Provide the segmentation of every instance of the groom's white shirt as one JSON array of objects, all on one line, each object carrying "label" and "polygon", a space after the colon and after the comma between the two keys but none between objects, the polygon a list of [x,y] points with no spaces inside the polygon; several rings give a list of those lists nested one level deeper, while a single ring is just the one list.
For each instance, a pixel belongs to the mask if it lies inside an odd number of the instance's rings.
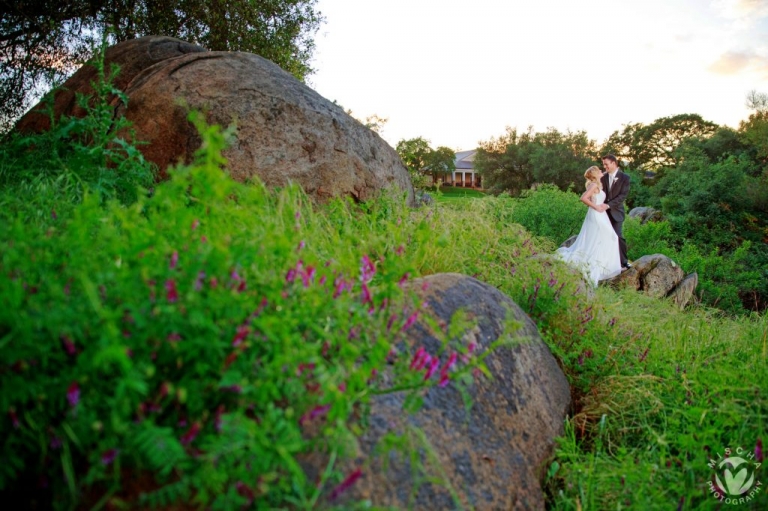
[{"label": "groom's white shirt", "polygon": [[[612,174],[608,172],[609,182],[609,191],[610,191],[618,178],[618,176],[620,172],[620,168],[617,168]],[[610,210],[610,206],[606,204],[608,208]]]}]

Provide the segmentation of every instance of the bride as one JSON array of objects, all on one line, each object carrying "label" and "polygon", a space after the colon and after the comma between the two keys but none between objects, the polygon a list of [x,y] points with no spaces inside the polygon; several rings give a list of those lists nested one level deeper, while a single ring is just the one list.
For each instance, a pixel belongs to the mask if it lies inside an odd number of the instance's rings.
[{"label": "bride", "polygon": [[586,190],[580,200],[588,206],[587,214],[577,238],[571,246],[559,248],[556,253],[565,262],[583,272],[586,279],[596,286],[600,280],[611,278],[621,273],[621,268],[618,238],[612,227],[606,212],[601,212],[596,208],[605,201],[606,194],[602,189],[602,185],[600,180],[602,173],[598,167],[592,166],[585,172],[586,184]]}]

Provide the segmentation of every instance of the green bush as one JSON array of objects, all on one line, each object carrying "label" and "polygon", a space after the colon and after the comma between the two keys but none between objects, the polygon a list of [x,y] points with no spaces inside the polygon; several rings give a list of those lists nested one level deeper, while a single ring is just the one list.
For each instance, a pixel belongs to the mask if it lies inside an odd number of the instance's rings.
[{"label": "green bush", "polygon": [[646,255],[655,254],[663,254],[675,261],[687,273],[697,272],[699,279],[697,294],[700,300],[707,305],[717,307],[729,313],[745,313],[743,290],[760,289],[764,284],[764,270],[758,266],[754,266],[753,247],[749,241],[743,242],[734,252],[724,253],[717,249],[702,249],[692,241],[684,241],[679,248],[670,223],[666,221],[641,223],[638,219],[630,218],[624,223],[624,233],[627,240],[629,259],[634,260]]},{"label": "green bush", "polygon": [[[418,390],[438,383],[439,373],[427,380],[423,371],[408,370],[410,360],[392,351],[419,312],[419,304],[409,305],[401,284],[417,273],[404,249],[409,238],[415,241],[429,235],[427,222],[403,223],[408,210],[402,200],[382,198],[359,212],[348,202],[336,201],[320,212],[296,186],[273,192],[258,184],[237,184],[220,171],[223,136],[214,128],[202,129],[203,147],[195,166],[173,170],[171,181],[157,186],[153,195],[128,206],[85,192],[84,201],[52,229],[25,225],[19,217],[0,226],[0,332],[2,361],[0,407],[11,419],[0,423],[3,464],[0,468],[0,490],[28,476],[43,477],[60,509],[82,502],[83,492],[117,497],[124,478],[150,473],[156,481],[144,494],[141,506],[188,500],[220,510],[259,501],[260,505],[310,507],[329,496],[307,479],[296,460],[303,453],[323,451],[332,459],[343,455],[359,430],[357,414],[373,392],[386,392],[390,385]],[[394,360],[396,380],[386,383],[375,376]],[[326,473],[330,486],[344,477],[330,465]],[[462,345],[445,345],[447,351],[467,351]],[[456,366],[451,379],[470,369]]]},{"label": "green bush", "polygon": [[578,233],[584,220],[587,211],[585,205],[579,201],[579,196],[571,192],[564,192],[552,185],[541,185],[535,189],[524,191],[514,208],[513,219],[531,232],[550,239],[554,244],[559,245],[571,236]]},{"label": "green bush", "polygon": [[122,117],[114,118],[115,102],[127,103],[127,98],[123,92],[114,87],[113,81],[119,70],[115,65],[108,71],[104,70],[103,55],[94,59],[90,64],[96,68],[97,80],[92,83],[95,93],[90,97],[78,95],[77,102],[85,113],[83,117],[67,117],[55,118],[50,106],[51,129],[38,134],[21,134],[14,132],[0,146],[0,185],[5,192],[0,199],[0,208],[7,214],[22,217],[27,221],[47,223],[81,200],[87,191],[98,196],[101,200],[116,199],[125,204],[135,202],[141,190],[151,186],[155,177],[155,170],[134,145],[125,140],[134,138],[128,121]]}]

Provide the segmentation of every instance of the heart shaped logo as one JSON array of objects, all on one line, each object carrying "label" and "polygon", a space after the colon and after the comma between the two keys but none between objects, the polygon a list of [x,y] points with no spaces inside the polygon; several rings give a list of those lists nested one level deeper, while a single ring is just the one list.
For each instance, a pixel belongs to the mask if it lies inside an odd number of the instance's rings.
[{"label": "heart shaped logo", "polygon": [[749,469],[749,463],[745,460],[739,457],[729,457],[722,460],[718,465],[720,473],[716,475],[716,479],[718,486],[731,496],[738,496],[744,494],[750,489],[754,482],[754,475]]}]

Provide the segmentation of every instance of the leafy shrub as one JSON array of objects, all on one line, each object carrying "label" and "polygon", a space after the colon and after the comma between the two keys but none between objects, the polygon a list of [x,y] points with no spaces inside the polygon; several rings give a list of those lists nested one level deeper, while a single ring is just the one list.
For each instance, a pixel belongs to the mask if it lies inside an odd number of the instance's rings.
[{"label": "leafy shrub", "polygon": [[86,114],[82,117],[55,117],[50,107],[51,129],[38,134],[11,134],[0,146],[0,186],[6,191],[0,199],[0,207],[8,214],[16,214],[28,221],[47,223],[84,198],[86,190],[97,195],[101,200],[116,199],[125,204],[136,201],[141,189],[150,187],[154,180],[155,169],[144,158],[137,148],[123,137],[134,138],[128,121],[122,117],[115,118],[113,100],[126,103],[128,98],[112,84],[119,70],[115,65],[108,72],[104,69],[103,52],[89,64],[97,69],[97,80],[92,83],[95,93],[89,97],[78,95],[77,102]]},{"label": "leafy shrub", "polygon": [[[313,507],[344,475],[330,464],[319,487],[307,479],[296,458],[318,450],[333,458],[346,454],[360,428],[357,420],[372,392],[387,392],[390,385],[419,390],[439,383],[440,371],[430,379],[392,351],[419,313],[400,286],[417,273],[404,246],[430,236],[428,222],[402,222],[408,213],[403,200],[387,198],[358,207],[339,200],[319,209],[295,186],[274,193],[258,183],[236,184],[221,171],[224,136],[217,128],[200,126],[203,146],[193,167],[174,169],[171,180],[128,206],[93,193],[84,185],[82,202],[46,226],[26,225],[23,218],[6,212],[0,226],[0,354],[2,358],[0,407],[8,419],[0,423],[3,464],[0,468],[0,490],[30,480],[49,487],[51,500],[63,509],[89,500],[89,495],[136,507],[187,501],[220,510],[244,505]],[[127,477],[144,482],[140,503],[119,489]],[[396,380],[391,384],[375,376],[391,361]],[[460,363],[448,375],[454,380],[471,369]],[[457,339],[444,350],[467,352]]]},{"label": "leafy shrub", "polygon": [[579,201],[579,196],[571,192],[564,192],[552,185],[541,185],[534,189],[523,192],[514,209],[513,217],[515,221],[536,235],[546,237],[558,245],[574,234],[578,234],[586,214],[586,207]]},{"label": "leafy shrub", "polygon": [[714,306],[730,313],[744,313],[743,289],[758,289],[764,286],[764,271],[758,266],[753,266],[752,246],[749,241],[743,242],[737,249],[730,253],[724,253],[716,248],[706,250],[691,241],[684,241],[679,248],[671,226],[668,221],[640,223],[638,219],[630,218],[624,223],[624,232],[628,246],[628,253],[630,260],[638,259],[644,255],[663,254],[675,261],[688,273],[697,272],[699,279],[697,293],[701,301],[710,306]]}]

